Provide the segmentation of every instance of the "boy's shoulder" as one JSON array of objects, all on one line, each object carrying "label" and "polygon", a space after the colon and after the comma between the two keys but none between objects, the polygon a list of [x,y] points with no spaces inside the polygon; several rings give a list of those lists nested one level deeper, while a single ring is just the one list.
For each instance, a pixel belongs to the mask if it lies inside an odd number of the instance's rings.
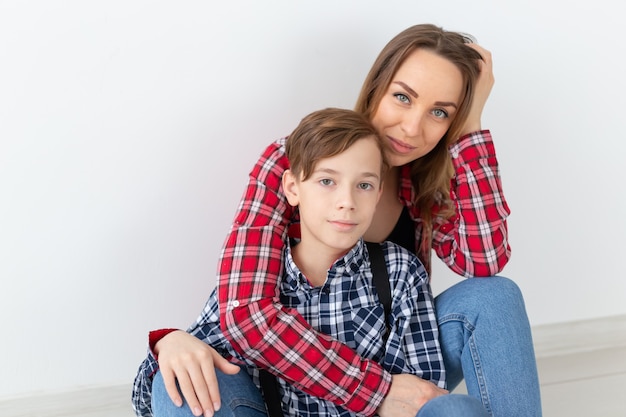
[{"label": "boy's shoulder", "polygon": [[414,253],[395,243],[390,241],[385,241],[380,243],[387,265],[389,271],[392,272],[398,270],[417,269],[421,274],[422,270],[425,274],[425,269],[421,261]]},{"label": "boy's shoulder", "polygon": [[400,256],[407,259],[412,260],[417,260],[419,263],[419,258],[415,254],[404,247],[391,241],[387,240],[380,243],[381,246],[386,255],[391,255]]}]

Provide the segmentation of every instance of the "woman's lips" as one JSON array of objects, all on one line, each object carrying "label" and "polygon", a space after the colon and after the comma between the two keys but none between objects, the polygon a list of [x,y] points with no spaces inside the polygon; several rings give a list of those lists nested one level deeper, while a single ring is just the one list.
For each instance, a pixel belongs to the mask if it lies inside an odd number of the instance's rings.
[{"label": "woman's lips", "polygon": [[412,152],[415,148],[395,139],[391,137],[388,137],[389,140],[392,148],[396,153],[402,154],[406,154]]}]

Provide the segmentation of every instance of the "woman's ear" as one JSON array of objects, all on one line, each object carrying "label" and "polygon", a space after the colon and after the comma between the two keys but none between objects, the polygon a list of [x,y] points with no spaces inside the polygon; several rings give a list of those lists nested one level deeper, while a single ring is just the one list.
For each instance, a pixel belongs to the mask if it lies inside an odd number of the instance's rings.
[{"label": "woman's ear", "polygon": [[283,173],[282,180],[282,186],[285,194],[290,205],[294,206],[298,206],[299,203],[298,182],[291,170],[287,170]]}]

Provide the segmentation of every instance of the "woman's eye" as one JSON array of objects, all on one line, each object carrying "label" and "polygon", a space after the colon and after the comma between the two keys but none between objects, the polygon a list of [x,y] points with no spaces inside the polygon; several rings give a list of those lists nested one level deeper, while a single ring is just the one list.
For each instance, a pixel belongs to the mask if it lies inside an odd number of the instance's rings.
[{"label": "woman's eye", "polygon": [[402,102],[403,103],[410,103],[410,100],[408,96],[402,93],[395,93],[394,95],[398,101]]},{"label": "woman's eye", "polygon": [[448,113],[445,110],[441,109],[436,109],[432,111],[436,118],[446,118],[448,117]]}]

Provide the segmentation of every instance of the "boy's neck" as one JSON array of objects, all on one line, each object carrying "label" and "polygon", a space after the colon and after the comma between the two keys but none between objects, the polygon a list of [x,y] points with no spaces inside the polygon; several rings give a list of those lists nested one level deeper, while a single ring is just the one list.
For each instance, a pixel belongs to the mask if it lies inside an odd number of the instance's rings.
[{"label": "boy's neck", "polygon": [[304,240],[296,245],[291,247],[291,252],[294,262],[297,266],[302,274],[306,277],[310,284],[315,287],[322,286],[326,281],[329,268],[339,259],[345,255],[349,251],[335,251],[328,248],[324,249],[316,248],[308,248]]}]

